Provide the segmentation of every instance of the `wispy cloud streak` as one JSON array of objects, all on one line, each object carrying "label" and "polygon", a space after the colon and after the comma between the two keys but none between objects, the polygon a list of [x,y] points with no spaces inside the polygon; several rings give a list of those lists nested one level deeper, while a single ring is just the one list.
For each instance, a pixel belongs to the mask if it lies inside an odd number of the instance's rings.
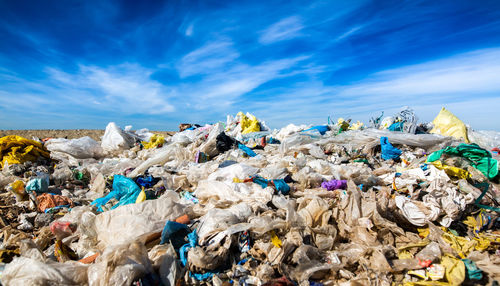
[{"label": "wispy cloud streak", "polygon": [[270,44],[281,41],[292,39],[297,37],[301,35],[301,31],[304,27],[301,22],[301,19],[297,16],[292,16],[283,19],[278,22],[273,24],[263,31],[259,39],[260,43],[265,44]]}]

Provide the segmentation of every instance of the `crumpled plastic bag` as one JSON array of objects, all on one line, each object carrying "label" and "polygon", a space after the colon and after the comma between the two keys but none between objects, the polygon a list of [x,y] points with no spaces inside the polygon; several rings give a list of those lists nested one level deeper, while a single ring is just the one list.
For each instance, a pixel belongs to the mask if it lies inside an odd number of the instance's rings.
[{"label": "crumpled plastic bag", "polygon": [[45,193],[38,196],[37,195],[37,200],[38,210],[41,212],[45,212],[46,208],[47,209],[53,208],[57,206],[61,206],[65,205],[69,207],[73,207],[73,201],[67,197],[60,195],[55,195],[47,193]]},{"label": "crumpled plastic bag", "polygon": [[402,153],[402,151],[392,146],[393,145],[389,142],[387,137],[381,137],[380,140],[381,147],[382,153],[381,155],[382,159],[387,160],[393,159],[398,159]]},{"label": "crumpled plastic bag", "polygon": [[429,133],[440,134],[446,136],[450,136],[460,140],[464,140],[467,143],[469,143],[469,140],[467,136],[467,129],[464,123],[457,117],[452,113],[443,107],[439,113],[436,117],[432,122],[435,127]]},{"label": "crumpled plastic bag", "polygon": [[165,143],[165,139],[163,135],[159,134],[154,134],[147,143],[146,141],[141,142],[144,148],[147,149],[158,147],[160,147]]},{"label": "crumpled plastic bag", "polygon": [[46,142],[45,146],[49,151],[54,152],[59,152],[67,154],[77,159],[98,158],[103,157],[103,150],[99,143],[93,139],[87,136],[76,139],[69,139],[61,138],[51,139]]},{"label": "crumpled plastic bag", "polygon": [[88,266],[76,262],[58,263],[51,262],[47,263],[33,259],[24,257],[16,257],[11,263],[7,264],[0,278],[3,285],[19,286],[30,285],[63,285],[67,286],[74,285],[84,285],[88,284],[87,279],[87,272]]},{"label": "crumpled plastic bag", "polygon": [[90,286],[121,285],[132,285],[132,282],[145,275],[153,272],[153,267],[148,257],[147,249],[143,243],[136,240],[135,242],[118,245],[114,247],[107,248],[102,255],[97,258],[95,263],[89,266],[88,271],[88,281]]},{"label": "crumpled plastic bag", "polygon": [[105,132],[102,138],[101,145],[104,151],[109,152],[128,149],[134,145],[135,139],[129,134],[124,131],[113,122],[110,122],[106,127]]},{"label": "crumpled plastic bag", "polygon": [[259,122],[256,117],[248,113],[246,115],[241,112],[240,112],[236,115],[239,117],[240,121],[241,130],[241,134],[245,134],[253,132],[257,132],[261,130]]},{"label": "crumpled plastic bag", "polygon": [[137,198],[141,192],[141,190],[134,181],[129,178],[125,177],[121,175],[115,175],[113,181],[113,191],[104,197],[94,200],[90,205],[96,205],[99,211],[103,211],[102,207],[106,204],[112,199],[118,200],[118,203],[112,206],[112,210],[120,206],[130,204],[136,202]]},{"label": "crumpled plastic bag", "polygon": [[87,227],[94,230],[97,235],[97,240],[102,247],[128,242],[146,233],[154,231],[161,231],[167,220],[172,220],[184,214],[187,209],[185,205],[178,203],[178,196],[174,193],[169,192],[155,200],[148,200],[139,204],[132,204],[120,207],[100,214],[96,216],[94,221],[90,223]]},{"label": "crumpled plastic bag", "polygon": [[473,143],[471,144],[466,144],[462,143],[456,147],[447,147],[443,149],[436,151],[429,155],[427,162],[433,162],[439,160],[444,154],[450,156],[457,156],[465,158],[470,161],[472,166],[480,171],[489,179],[491,179],[498,175],[498,161],[492,158],[491,153],[487,150],[484,149]]},{"label": "crumpled plastic bag", "polygon": [[407,220],[414,225],[419,226],[424,226],[427,222],[427,217],[424,212],[422,212],[418,206],[414,204],[411,200],[404,196],[396,196],[395,199],[396,205],[402,212],[402,213]]},{"label": "crumpled plastic bag", "polygon": [[41,174],[40,176],[32,179],[26,184],[25,189],[26,191],[31,192],[43,193],[48,191],[49,181],[49,176],[46,174]]},{"label": "crumpled plastic bag", "polygon": [[50,156],[49,152],[43,147],[41,143],[18,136],[14,135],[11,135],[0,138],[0,153],[2,157],[0,159],[0,167],[3,168],[7,162],[10,165],[15,164],[19,164],[23,163],[27,161],[36,161],[40,156],[44,157],[49,158]]}]

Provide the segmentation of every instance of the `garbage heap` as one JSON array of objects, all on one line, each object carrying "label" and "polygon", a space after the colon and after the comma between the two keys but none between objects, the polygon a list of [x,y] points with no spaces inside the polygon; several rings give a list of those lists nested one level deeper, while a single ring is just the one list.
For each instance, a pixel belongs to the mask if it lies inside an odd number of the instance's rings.
[{"label": "garbage heap", "polygon": [[271,130],[253,115],[240,113],[224,122],[208,125],[180,124],[181,131],[168,138],[146,131],[123,130],[113,123],[109,123],[100,143],[88,137],[70,140],[59,138],[42,141],[10,136],[0,138],[1,165],[0,180],[0,272],[2,285],[394,285],[456,285],[461,283],[495,285],[500,281],[500,242],[498,152],[499,132],[475,131],[467,127],[444,108],[433,123],[417,125],[415,116],[407,110],[391,119],[372,119],[372,128],[343,119],[323,126],[289,125],[279,130]]}]

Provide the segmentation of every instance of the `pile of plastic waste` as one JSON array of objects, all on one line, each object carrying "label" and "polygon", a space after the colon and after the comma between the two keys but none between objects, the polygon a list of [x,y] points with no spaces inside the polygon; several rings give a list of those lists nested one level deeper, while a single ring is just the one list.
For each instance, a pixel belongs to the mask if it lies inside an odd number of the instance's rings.
[{"label": "pile of plastic waste", "polygon": [[410,108],[405,108],[395,116],[373,118],[368,129],[363,123],[342,119],[319,126],[291,124],[279,130],[272,130],[253,115],[240,113],[213,125],[180,124],[179,131],[169,138],[144,130],[134,131],[109,123],[100,143],[90,138],[41,140],[10,136],[0,138],[0,280],[3,285],[394,285],[457,285],[462,283],[496,285],[500,282],[500,237],[499,132],[472,130],[444,107],[433,122],[418,124],[418,119]]}]

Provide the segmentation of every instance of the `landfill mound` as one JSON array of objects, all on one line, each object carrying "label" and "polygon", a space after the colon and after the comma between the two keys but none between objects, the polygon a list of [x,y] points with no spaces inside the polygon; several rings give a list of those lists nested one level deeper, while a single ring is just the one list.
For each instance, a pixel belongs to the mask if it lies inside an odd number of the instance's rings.
[{"label": "landfill mound", "polygon": [[[46,139],[47,138],[59,138],[74,139],[83,137],[88,136],[95,140],[100,140],[104,133],[104,129],[32,129],[28,130],[0,130],[0,137],[11,135],[17,135],[26,138],[30,138],[34,137]],[[166,136],[172,135],[176,132],[164,131],[153,131]]]},{"label": "landfill mound", "polygon": [[342,118],[324,125],[290,125],[273,131],[262,121],[250,114],[239,113],[213,125],[181,124],[176,134],[160,134],[143,129],[135,131],[109,123],[99,141],[87,136],[76,138],[27,138],[13,134],[0,138],[0,280],[3,285],[453,285],[465,284],[497,285],[500,280],[500,188],[498,170],[500,132],[473,130],[444,107],[432,123],[420,123],[411,108],[404,108],[393,116],[373,118],[368,125]]}]

